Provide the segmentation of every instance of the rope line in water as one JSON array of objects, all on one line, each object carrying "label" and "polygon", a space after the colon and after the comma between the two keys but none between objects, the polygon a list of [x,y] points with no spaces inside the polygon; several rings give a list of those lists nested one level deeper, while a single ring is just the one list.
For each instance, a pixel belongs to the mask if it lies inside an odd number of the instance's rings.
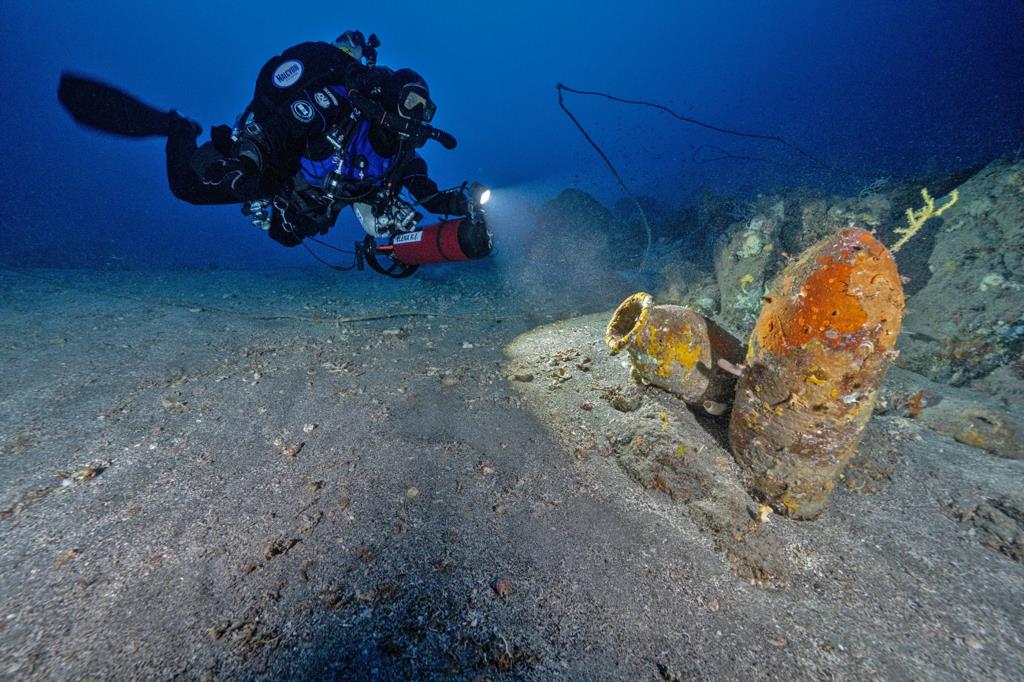
[{"label": "rope line in water", "polygon": [[588,142],[602,158],[623,191],[634,203],[640,215],[646,234],[646,244],[639,268],[641,272],[645,270],[652,242],[652,231],[644,211],[639,201],[628,187],[608,157],[587,132],[579,121],[568,108],[564,101],[563,90],[581,94],[591,94],[569,88],[558,82],[557,87],[559,105]]},{"label": "rope line in water", "polygon": [[[652,242],[652,232],[650,224],[640,203],[623,179],[607,155],[594,140],[565,104],[564,92],[587,96],[595,96],[619,103],[649,107],[664,112],[681,121],[720,133],[746,138],[772,141],[781,144],[812,161],[817,166],[831,170],[827,165],[799,146],[779,136],[741,131],[716,125],[677,113],[665,105],[643,100],[625,98],[598,91],[579,90],[557,82],[558,104],[587,141],[600,156],[625,194],[635,205],[639,213],[646,235],[646,245],[640,264],[639,271],[645,270]],[[740,160],[763,160],[753,157],[746,158],[734,155],[728,155],[720,158],[732,158]]]},{"label": "rope line in water", "polygon": [[799,146],[779,136],[765,134],[746,132],[718,126],[690,117],[685,116],[674,111],[667,106],[652,102],[641,100],[624,98],[597,91],[589,91],[574,89],[559,83],[558,87],[561,101],[561,90],[581,95],[596,96],[620,103],[645,106],[662,111],[681,121],[702,127],[717,132],[745,138],[759,139],[777,142],[789,148],[812,161],[819,166],[827,167],[827,165]]}]

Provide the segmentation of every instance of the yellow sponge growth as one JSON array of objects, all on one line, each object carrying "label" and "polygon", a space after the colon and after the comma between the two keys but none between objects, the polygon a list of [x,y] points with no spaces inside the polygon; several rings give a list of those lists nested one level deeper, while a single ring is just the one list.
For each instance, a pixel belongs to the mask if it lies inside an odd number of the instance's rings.
[{"label": "yellow sponge growth", "polygon": [[949,201],[938,209],[935,208],[935,201],[926,188],[922,188],[921,193],[925,205],[918,209],[907,209],[906,214],[908,223],[907,227],[895,229],[895,233],[901,235],[900,239],[890,247],[890,251],[894,253],[899,251],[921,228],[928,220],[939,216],[958,201],[959,196],[957,190],[953,190],[949,196]]}]

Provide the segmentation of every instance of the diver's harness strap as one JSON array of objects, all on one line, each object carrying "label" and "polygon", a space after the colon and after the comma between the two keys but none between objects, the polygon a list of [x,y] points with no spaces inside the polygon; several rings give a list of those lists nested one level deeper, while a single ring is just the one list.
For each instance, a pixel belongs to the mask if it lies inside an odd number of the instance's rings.
[{"label": "diver's harness strap", "polygon": [[[251,217],[253,224],[265,230],[269,227],[269,205],[279,212],[290,206],[316,223],[321,234],[326,233],[336,219],[342,205],[363,201],[371,210],[374,218],[388,217],[410,230],[422,216],[411,209],[400,216],[388,214],[394,211],[395,188],[401,185],[397,177],[407,164],[409,154],[434,139],[447,149],[454,149],[458,143],[455,137],[424,122],[408,119],[384,110],[381,105],[351,89],[347,94],[353,110],[343,124],[336,124],[324,135],[334,149],[335,169],[324,179],[322,187],[314,187],[299,174],[294,179],[295,183],[289,191],[280,193],[271,200],[264,199],[251,202],[243,206],[242,213]],[[397,134],[400,140],[400,148],[393,163],[384,175],[354,182],[343,175],[343,163],[361,161],[345,159],[345,146],[361,120],[376,122]],[[263,132],[253,117],[250,103],[236,125],[236,145],[251,135],[259,140]],[[286,220],[285,228],[293,232]]]},{"label": "diver's harness strap", "polygon": [[[383,112],[377,104],[350,90],[349,95],[352,111],[346,122],[336,124],[324,135],[334,150],[331,163],[332,169],[322,181],[322,193],[330,202],[339,201],[352,204],[357,216],[368,233],[379,236],[395,231],[402,232],[413,229],[422,216],[410,206],[394,199],[402,184],[402,176],[417,146],[416,142],[425,143],[426,137],[421,135],[417,141],[399,133],[399,148],[389,168],[381,176],[365,177],[366,159],[360,156],[352,158],[347,153],[347,143],[361,123],[383,120]],[[347,175],[354,169],[358,177],[353,179]]]},{"label": "diver's harness strap", "polygon": [[[354,106],[349,116],[344,122],[335,124],[325,134],[325,138],[334,151],[331,158],[332,169],[322,181],[322,191],[329,201],[350,199],[354,198],[357,188],[365,178],[361,177],[357,183],[344,176],[347,164],[353,164],[362,177],[365,170],[366,160],[361,158],[357,159],[349,158],[346,149],[349,141],[359,125],[362,117],[359,111]],[[364,191],[370,191],[368,186]]]}]

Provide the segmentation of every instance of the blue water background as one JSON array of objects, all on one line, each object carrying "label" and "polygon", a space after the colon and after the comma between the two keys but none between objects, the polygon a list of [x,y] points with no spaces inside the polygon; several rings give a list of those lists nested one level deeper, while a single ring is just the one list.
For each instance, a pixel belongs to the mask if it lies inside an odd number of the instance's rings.
[{"label": "blue water background", "polygon": [[[59,108],[54,91],[63,68],[98,76],[161,106],[176,107],[207,125],[231,121],[251,96],[254,78],[265,59],[302,40],[329,40],[348,27],[380,34],[382,64],[414,67],[428,79],[439,108],[435,123],[457,135],[461,145],[452,153],[432,144],[423,153],[442,186],[478,178],[491,184],[509,214],[529,222],[529,208],[569,186],[587,190],[611,206],[622,196],[597,157],[557,106],[555,82],[664,103],[685,114],[727,127],[784,136],[833,167],[825,172],[779,144],[737,139],[688,126],[654,111],[569,95],[568,103],[619,167],[633,189],[673,206],[692,201],[704,190],[747,195],[797,184],[849,192],[879,176],[903,177],[952,169],[1013,152],[1024,142],[1024,6],[1020,0],[819,2],[364,2],[20,2],[0,1],[0,42],[5,84],[0,111],[0,262],[9,265],[160,268],[167,267],[262,267],[312,264],[305,251],[284,249],[247,224],[235,207],[193,207],[174,200],[166,186],[162,142],[119,139],[81,129]],[[349,214],[331,237],[342,246],[358,234]],[[724,154],[748,158],[712,160]]]}]

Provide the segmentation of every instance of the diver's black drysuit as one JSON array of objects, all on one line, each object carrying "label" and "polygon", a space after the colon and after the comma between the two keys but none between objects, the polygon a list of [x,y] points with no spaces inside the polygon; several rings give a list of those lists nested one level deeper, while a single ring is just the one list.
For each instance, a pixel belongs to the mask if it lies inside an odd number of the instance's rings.
[{"label": "diver's black drysuit", "polygon": [[[269,236],[288,247],[299,244],[304,237],[327,231],[331,225],[307,219],[288,197],[293,192],[301,158],[324,159],[334,151],[324,136],[336,124],[349,120],[353,108],[344,93],[353,88],[374,97],[390,70],[368,68],[338,48],[323,42],[306,42],[290,48],[267,62],[259,73],[252,102],[241,118],[241,131],[236,142],[228,125],[211,129],[211,141],[198,148],[196,125],[179,116],[171,122],[167,144],[167,166],[170,188],[176,197],[193,204],[233,204],[261,198],[275,198]],[[461,193],[439,192],[436,184],[428,177],[426,163],[416,154],[396,158],[392,177],[433,213],[459,215],[466,213],[466,203]],[[378,125],[371,125],[369,139],[377,153],[388,156],[399,153],[398,138]]]},{"label": "diver's black drysuit", "polygon": [[[266,62],[257,78],[253,99],[241,118],[244,125],[248,114],[252,113],[252,121],[243,129],[237,142],[231,139],[231,128],[217,125],[211,132],[211,142],[197,149],[195,142],[197,132],[188,121],[181,119],[171,126],[167,147],[168,175],[171,188],[176,197],[193,204],[230,204],[275,194],[295,172],[307,141],[324,133],[344,111],[331,112],[320,104],[326,96],[314,97],[314,92],[333,84],[343,84],[366,68],[342,50],[323,42],[308,42],[294,46]],[[238,173],[248,177],[246,183],[239,183]]]}]

